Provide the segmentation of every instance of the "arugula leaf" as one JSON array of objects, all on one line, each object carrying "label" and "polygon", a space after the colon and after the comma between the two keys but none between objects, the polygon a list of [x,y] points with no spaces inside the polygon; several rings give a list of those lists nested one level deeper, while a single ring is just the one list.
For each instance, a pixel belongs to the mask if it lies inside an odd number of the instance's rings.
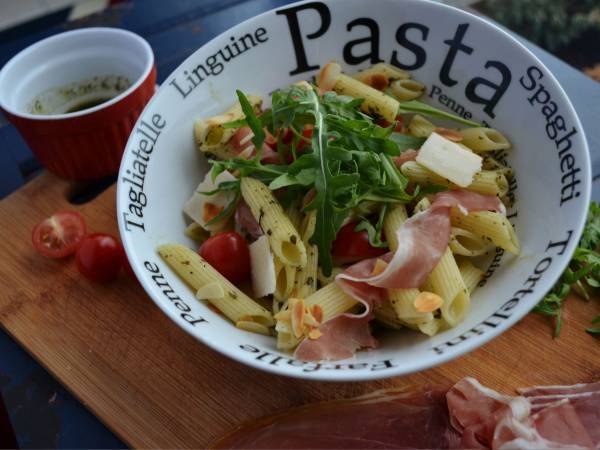
[{"label": "arugula leaf", "polygon": [[270,190],[276,190],[285,187],[296,185],[306,186],[310,186],[314,184],[316,175],[316,170],[313,168],[301,169],[295,176],[289,173],[284,174],[273,180],[269,185]]},{"label": "arugula leaf", "polygon": [[273,180],[286,172],[286,166],[271,164],[263,164],[257,159],[248,160],[239,158],[232,159],[219,161],[217,160],[209,160],[209,162],[212,166],[212,171],[211,175],[213,179],[225,170],[232,172],[238,171],[241,177],[251,175],[255,178],[259,179],[264,183],[269,184]]},{"label": "arugula leaf", "polygon": [[226,192],[231,191],[236,192],[240,190],[240,183],[239,179],[234,181],[225,181],[220,183],[216,189],[212,191],[208,191],[200,192],[199,193],[207,196],[211,196],[221,192]]},{"label": "arugula leaf", "polygon": [[592,250],[597,248],[600,244],[600,206],[595,202],[591,202],[587,221],[580,241],[579,246],[583,248]]},{"label": "arugula leaf", "polygon": [[263,126],[255,114],[252,106],[242,91],[236,90],[237,95],[243,112],[245,116],[245,121],[252,131],[254,135],[251,139],[257,150],[257,154],[256,159],[260,160],[260,157],[262,146],[266,137],[263,128]]},{"label": "arugula leaf", "polygon": [[306,210],[317,209],[317,217],[315,230],[310,242],[318,246],[319,260],[324,276],[329,276],[332,271],[331,245],[335,238],[338,230],[338,222],[341,226],[340,216],[333,209],[332,194],[335,179],[330,170],[327,152],[328,140],[326,132],[325,115],[315,91],[308,92],[309,102],[312,102],[310,111],[314,116],[315,121],[312,139],[312,145],[317,164],[317,169],[315,179],[315,188],[317,193],[313,201],[308,206]]},{"label": "arugula leaf", "polygon": [[234,208],[236,207],[242,193],[238,192],[237,192],[235,197],[228,205],[224,210],[212,219],[207,222],[206,225],[209,226],[220,221],[226,217],[227,217],[232,213]]},{"label": "arugula leaf", "polygon": [[367,233],[369,244],[374,247],[381,248],[388,248],[387,242],[383,242],[382,239],[383,223],[388,207],[388,203],[384,203],[379,212],[378,220],[375,226],[366,218],[364,218],[359,222],[355,228],[355,231],[366,231]]},{"label": "arugula leaf", "polygon": [[459,123],[473,127],[481,127],[482,125],[476,122],[468,120],[450,113],[444,111],[417,100],[410,100],[412,101],[400,102],[399,113],[416,113],[431,117],[451,120]]},{"label": "arugula leaf", "polygon": [[[600,255],[597,251],[600,241],[600,208],[595,202],[591,202],[585,227],[578,246],[573,254],[571,262],[557,283],[552,289],[532,311],[551,317],[555,321],[554,338],[558,337],[562,327],[561,309],[567,297],[574,287],[580,295],[589,300],[588,288],[595,288],[600,286]],[[590,327],[585,330],[593,334],[600,334],[600,327]],[[600,315],[591,322],[595,324],[600,322]]]},{"label": "arugula leaf", "polygon": [[407,135],[395,132],[392,132],[388,138],[397,144],[400,151],[401,152],[411,149],[417,150],[422,146],[426,139]]},{"label": "arugula leaf", "polygon": [[[598,327],[590,327],[586,329],[587,332],[593,334],[599,334],[600,336],[600,326],[596,326]],[[600,315],[597,315],[592,321],[593,324],[600,323]]]}]

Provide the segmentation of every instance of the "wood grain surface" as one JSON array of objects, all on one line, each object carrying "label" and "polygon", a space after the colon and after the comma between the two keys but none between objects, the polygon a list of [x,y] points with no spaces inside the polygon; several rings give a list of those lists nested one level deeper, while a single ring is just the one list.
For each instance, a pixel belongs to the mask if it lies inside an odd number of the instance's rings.
[{"label": "wood grain surface", "polygon": [[504,334],[474,352],[439,367],[411,375],[373,382],[347,383],[309,382],[272,375],[246,367],[214,352],[192,338],[168,319],[135,282],[124,276],[109,286],[94,285],[79,276],[73,260],[55,261],[39,257],[31,245],[30,234],[34,224],[59,209],[77,209],[84,215],[91,230],[118,234],[115,215],[115,186],[110,188],[94,200],[82,206],[70,205],[66,200],[73,192],[73,187],[49,174],[43,174],[0,203],[0,227],[2,231],[0,269],[0,324],[5,329],[123,440],[132,447],[203,448],[216,437],[243,421],[309,402],[351,397],[385,387],[404,385],[448,387],[466,375],[477,377],[483,384],[506,393],[513,393],[517,386],[586,382],[600,378],[600,341],[583,331],[599,310],[599,302],[585,302],[576,298],[569,299],[565,308],[563,332],[558,340],[552,340],[550,326],[544,318],[531,314]]}]

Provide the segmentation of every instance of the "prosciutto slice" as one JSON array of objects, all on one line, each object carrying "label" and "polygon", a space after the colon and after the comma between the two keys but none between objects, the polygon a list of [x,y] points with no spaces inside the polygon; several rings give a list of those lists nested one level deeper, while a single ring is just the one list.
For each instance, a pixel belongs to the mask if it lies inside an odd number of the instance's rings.
[{"label": "prosciutto slice", "polygon": [[592,383],[583,383],[567,386],[563,385],[545,386],[537,386],[525,388],[518,388],[517,392],[526,397],[564,396],[566,397],[583,393],[596,392],[600,392],[600,381]]},{"label": "prosciutto slice", "polygon": [[578,384],[570,386],[554,386],[526,388],[521,388],[518,391],[529,400],[532,406],[532,411],[537,413],[562,402],[568,402],[572,407],[583,425],[588,432],[591,440],[600,448],[600,382],[585,384]]},{"label": "prosciutto slice", "polygon": [[495,429],[498,422],[506,418],[513,418],[520,421],[529,416],[530,410],[529,402],[525,398],[504,396],[483,386],[473,378],[467,377],[460,381],[452,388],[448,392],[446,396],[451,416],[451,424],[464,435],[462,443],[466,448],[486,448],[485,446],[493,441]]},{"label": "prosciutto slice", "polygon": [[338,449],[400,449],[404,448],[425,449],[462,449],[466,448],[521,449],[599,449],[600,443],[591,436],[600,426],[600,420],[586,425],[581,419],[581,415],[569,399],[564,399],[536,413],[530,413],[528,397],[503,395],[485,387],[473,378],[464,378],[447,391],[427,387],[417,390],[395,389],[382,390],[352,399],[307,405],[244,424],[212,444],[209,448],[228,449],[298,449]]},{"label": "prosciutto slice", "polygon": [[450,424],[443,391],[437,390],[407,391],[402,389],[381,390],[353,399],[323,403],[301,407],[243,425],[211,445],[210,448],[223,449],[376,449],[400,449],[407,448],[446,449],[459,447],[460,437]]},{"label": "prosciutto slice", "polygon": [[519,390],[528,395],[514,397],[504,396],[482,386],[473,378],[465,378],[455,385],[447,394],[447,400],[453,426],[462,433],[461,445],[468,447],[490,448],[497,449],[584,448],[589,449],[600,448],[600,391],[596,382],[586,385],[538,387]]},{"label": "prosciutto slice", "polygon": [[410,149],[403,152],[398,156],[392,157],[392,159],[397,167],[399,168],[406,162],[411,161],[415,161],[418,154],[418,150]]},{"label": "prosciutto slice", "polygon": [[246,202],[242,198],[238,203],[236,207],[235,218],[235,222],[241,227],[247,231],[252,237],[256,239],[263,235],[263,232],[260,226],[252,214],[250,209]]},{"label": "prosciutto slice", "polygon": [[[256,155],[256,149],[251,140],[253,135],[252,130],[248,127],[240,127],[232,137],[228,144],[236,153],[238,158],[251,159]],[[279,156],[268,144],[269,138],[274,139],[269,133],[265,142],[262,147],[261,162],[267,164],[277,164],[281,162]]]},{"label": "prosciutto slice", "polygon": [[[371,335],[368,323],[373,317],[369,314],[358,318],[350,314],[341,314],[325,322],[318,330],[323,334],[317,339],[304,339],[297,348],[294,354],[295,358],[306,361],[316,361],[329,359],[336,360],[351,358],[359,348],[375,348],[378,344],[376,339]],[[343,340],[335,338],[340,335],[344,336]]]},{"label": "prosciutto slice", "polygon": [[[502,203],[497,197],[485,195],[460,189],[437,193],[430,207],[425,211],[417,214],[408,219],[396,232],[399,245],[395,253],[390,252],[381,257],[364,260],[350,267],[342,274],[338,275],[336,281],[341,284],[346,280],[365,283],[373,287],[400,289],[419,287],[437,264],[448,244],[451,229],[450,216],[451,208],[456,207],[465,213],[479,211],[502,211]],[[384,271],[375,275],[371,275],[379,258],[388,263]]]},{"label": "prosciutto slice", "polygon": [[347,294],[355,298],[365,306],[363,312],[359,314],[346,313],[338,315],[323,323],[319,328],[321,335],[318,339],[304,339],[295,350],[294,357],[305,361],[338,360],[352,357],[359,348],[375,348],[378,344],[377,340],[373,337],[370,331],[369,323],[373,318],[373,309],[381,305],[388,296],[384,290],[361,283],[347,281],[344,285]]}]

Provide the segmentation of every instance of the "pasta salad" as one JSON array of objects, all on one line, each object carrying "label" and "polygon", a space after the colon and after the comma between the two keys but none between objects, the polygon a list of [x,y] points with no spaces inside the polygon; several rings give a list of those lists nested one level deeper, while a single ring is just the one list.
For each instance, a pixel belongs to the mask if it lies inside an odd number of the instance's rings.
[{"label": "pasta salad", "polygon": [[[484,273],[477,265],[478,257],[500,248],[518,255],[519,243],[504,207],[512,201],[508,183],[513,174],[503,158],[511,145],[502,133],[437,109],[416,100],[426,88],[406,72],[386,64],[377,64],[352,76],[343,73],[338,63],[330,62],[318,74],[315,85],[305,81],[272,92],[270,108],[263,109],[263,98],[237,91],[238,102],[221,115],[195,121],[194,137],[199,151],[209,158],[212,168],[182,209],[190,221],[186,233],[201,245],[198,251],[176,244],[161,245],[157,251],[171,268],[195,291],[198,299],[209,303],[241,329],[276,337],[278,349],[292,351],[301,360],[343,359],[352,356],[356,350],[376,347],[375,328],[408,329],[430,336],[461,323],[468,312],[471,295]],[[440,119],[460,124],[459,128],[444,128],[433,123]]]}]

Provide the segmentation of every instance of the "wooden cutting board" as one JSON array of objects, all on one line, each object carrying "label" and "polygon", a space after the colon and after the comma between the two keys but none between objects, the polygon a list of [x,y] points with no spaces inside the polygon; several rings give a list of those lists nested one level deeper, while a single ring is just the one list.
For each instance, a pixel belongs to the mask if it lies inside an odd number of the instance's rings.
[{"label": "wooden cutting board", "polygon": [[8,332],[122,439],[132,447],[203,448],[216,437],[243,421],[309,402],[351,397],[381,388],[402,385],[436,385],[448,387],[464,376],[473,376],[489,387],[511,394],[516,387],[539,384],[567,384],[600,379],[600,341],[583,331],[599,311],[599,301],[585,302],[576,298],[569,299],[565,308],[563,330],[559,340],[552,340],[550,326],[544,318],[532,313],[507,332],[476,351],[439,367],[408,376],[363,383],[328,383],[296,380],[272,375],[248,368],[214,352],[189,336],[166,317],[135,282],[123,275],[118,281],[108,286],[94,285],[79,276],[73,260],[55,261],[40,257],[31,246],[30,231],[38,221],[60,209],[77,209],[84,215],[91,230],[118,234],[115,215],[115,186],[111,187],[94,200],[82,206],[70,205],[67,200],[78,188],[48,174],[43,174],[0,203],[0,227],[3,237],[0,241],[0,324]]}]

